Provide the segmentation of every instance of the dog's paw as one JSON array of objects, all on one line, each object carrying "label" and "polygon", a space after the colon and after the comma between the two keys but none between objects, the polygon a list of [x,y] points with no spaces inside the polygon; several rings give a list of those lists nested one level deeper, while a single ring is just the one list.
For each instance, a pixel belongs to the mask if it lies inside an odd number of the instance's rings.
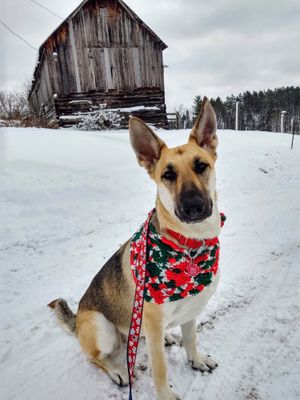
[{"label": "dog's paw", "polygon": [[129,385],[128,373],[126,369],[122,367],[117,368],[119,369],[115,368],[113,369],[108,371],[108,374],[113,381],[118,385],[122,387],[127,386]]},{"label": "dog's paw", "polygon": [[176,339],[170,334],[165,334],[165,346],[171,346],[177,344]]},{"label": "dog's paw", "polygon": [[157,400],[181,400],[181,397],[174,392],[170,389],[169,389],[161,392],[157,393]]},{"label": "dog's paw", "polygon": [[202,372],[212,372],[218,365],[210,356],[206,356],[200,353],[197,353],[195,357],[191,360],[189,360],[191,363],[192,368],[196,370],[200,370]]}]

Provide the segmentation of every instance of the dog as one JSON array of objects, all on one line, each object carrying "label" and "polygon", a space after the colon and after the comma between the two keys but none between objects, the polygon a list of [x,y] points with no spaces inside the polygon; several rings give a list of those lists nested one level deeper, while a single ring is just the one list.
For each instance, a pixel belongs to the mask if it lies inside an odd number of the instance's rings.
[{"label": "dog", "polygon": [[[190,134],[188,143],[174,148],[169,148],[143,121],[136,117],[131,117],[129,124],[130,141],[140,166],[144,167],[157,186],[156,208],[151,217],[151,223],[158,237],[164,237],[166,243],[172,243],[189,252],[188,240],[197,241],[219,237],[220,229],[220,216],[217,205],[215,166],[217,155],[216,115],[208,99],[204,98],[200,112]],[[124,361],[125,350],[124,339],[128,335],[136,286],[131,263],[131,249],[132,239],[130,239],[112,256],[94,278],[80,301],[77,314],[73,313],[63,299],[54,300],[49,305],[55,312],[59,319],[70,332],[77,335],[82,349],[90,361],[109,375],[113,381],[122,386],[129,385],[128,373]],[[217,363],[211,358],[199,352],[196,345],[196,318],[203,309],[215,291],[219,281],[219,272],[215,269],[207,286],[198,285],[199,292],[180,292],[178,301],[145,301],[143,311],[142,334],[146,339],[151,370],[158,400],[173,400],[181,398],[170,388],[167,373],[166,358],[164,349],[166,333],[166,329],[181,325],[182,343],[192,368],[202,371],[211,371],[217,367]],[[168,289],[175,295],[178,289],[171,278],[172,288]],[[185,270],[183,274],[187,277]],[[181,238],[185,240],[183,244]]]}]

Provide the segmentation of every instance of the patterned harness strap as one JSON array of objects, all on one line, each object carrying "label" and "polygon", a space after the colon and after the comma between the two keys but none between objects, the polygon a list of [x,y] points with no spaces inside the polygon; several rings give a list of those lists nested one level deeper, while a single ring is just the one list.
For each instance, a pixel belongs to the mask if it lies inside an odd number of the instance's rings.
[{"label": "patterned harness strap", "polygon": [[138,347],[141,328],[143,311],[146,272],[147,250],[147,241],[150,221],[155,209],[152,209],[148,215],[148,217],[143,226],[142,233],[142,239],[140,242],[139,255],[135,262],[140,271],[140,272],[137,278],[134,300],[133,309],[129,331],[127,345],[127,364],[129,379],[129,400],[132,400],[132,390],[134,370]]}]

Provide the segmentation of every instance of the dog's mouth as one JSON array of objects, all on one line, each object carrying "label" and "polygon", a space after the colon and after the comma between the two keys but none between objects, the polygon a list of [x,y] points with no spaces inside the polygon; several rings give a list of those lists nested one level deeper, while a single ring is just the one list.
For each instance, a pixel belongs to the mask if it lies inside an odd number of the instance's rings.
[{"label": "dog's mouth", "polygon": [[213,207],[213,203],[211,199],[208,201],[200,201],[192,203],[192,206],[184,204],[179,204],[175,209],[175,214],[180,221],[185,223],[192,224],[199,223],[210,217],[212,215]]}]

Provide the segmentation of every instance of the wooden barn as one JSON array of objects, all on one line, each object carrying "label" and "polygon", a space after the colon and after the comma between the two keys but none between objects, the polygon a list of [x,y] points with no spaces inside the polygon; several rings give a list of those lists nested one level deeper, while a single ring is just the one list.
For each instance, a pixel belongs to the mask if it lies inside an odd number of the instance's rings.
[{"label": "wooden barn", "polygon": [[122,0],[84,0],[70,16],[64,20],[39,48],[38,59],[29,96],[30,105],[37,115],[44,115],[49,125],[57,123],[61,126],[69,126],[75,123],[79,119],[78,115],[89,111],[100,104],[105,104],[108,109],[120,109],[126,125],[129,115],[138,115],[147,122],[160,126],[167,126],[164,86],[163,51],[167,46]]}]

